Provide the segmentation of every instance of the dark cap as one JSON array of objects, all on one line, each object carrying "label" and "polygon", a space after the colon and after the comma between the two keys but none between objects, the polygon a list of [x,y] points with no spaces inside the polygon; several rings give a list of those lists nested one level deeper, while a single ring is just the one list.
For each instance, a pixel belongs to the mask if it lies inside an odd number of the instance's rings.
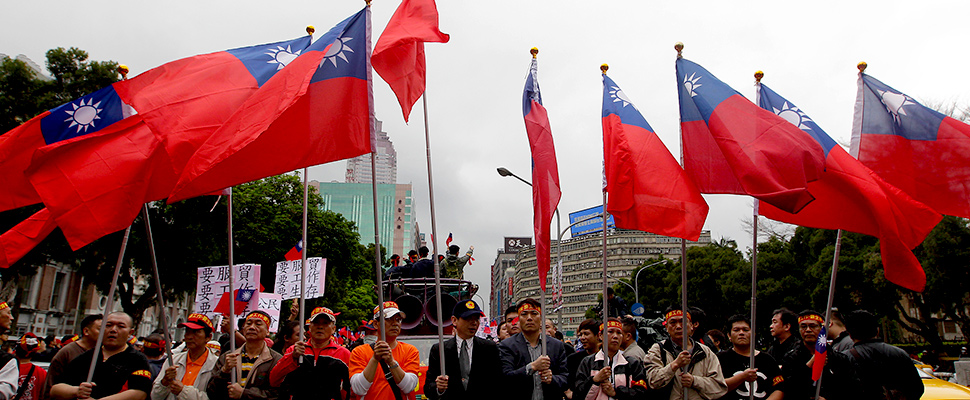
[{"label": "dark cap", "polygon": [[485,314],[476,302],[472,300],[468,300],[463,302],[458,303],[455,307],[452,315],[457,318],[462,319],[467,318],[474,315],[485,316]]}]

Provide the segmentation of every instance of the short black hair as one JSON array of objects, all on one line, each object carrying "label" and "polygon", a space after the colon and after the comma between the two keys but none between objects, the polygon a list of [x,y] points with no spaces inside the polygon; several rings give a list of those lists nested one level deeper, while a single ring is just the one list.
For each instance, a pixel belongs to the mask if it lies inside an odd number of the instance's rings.
[{"label": "short black hair", "polygon": [[299,327],[300,325],[299,321],[293,321],[287,320],[279,325],[279,330],[277,334],[278,340],[283,341],[287,338],[291,336],[295,333],[299,331]]},{"label": "short black hair", "polygon": [[56,337],[52,334],[48,335],[44,338],[44,340],[45,344],[50,345],[56,340]]},{"label": "short black hair", "polygon": [[623,317],[621,321],[623,328],[623,332],[632,334],[635,339],[637,336],[638,323],[633,318],[627,317]]},{"label": "short black hair", "polygon": [[519,301],[516,305],[516,310],[526,304],[532,305],[534,307],[538,309],[542,308],[541,307],[541,303],[538,301],[532,298],[527,297]]},{"label": "short black hair", "polygon": [[872,339],[878,336],[878,332],[879,322],[877,317],[873,314],[865,310],[857,310],[848,314],[846,320],[846,327],[852,340],[867,340]]},{"label": "short black hair", "polygon": [[607,295],[614,295],[615,293],[613,288],[612,287],[608,287],[607,290]]},{"label": "short black hair", "polygon": [[419,255],[422,257],[424,257],[428,255],[430,250],[429,249],[427,246],[421,246],[418,250]]},{"label": "short black hair", "polygon": [[450,245],[448,248],[449,253],[452,254],[457,255],[460,250],[460,247],[456,245]]},{"label": "short black hair", "polygon": [[400,259],[400,255],[398,254],[394,254],[389,258],[392,259]]},{"label": "short black hair", "polygon": [[408,253],[409,256],[414,255],[418,255],[418,252],[415,250],[410,250]]},{"label": "short black hair", "polygon": [[602,322],[596,319],[587,319],[582,321],[577,329],[577,332],[584,330],[588,330],[592,332],[597,335],[600,333],[600,327],[602,324]]},{"label": "short black hair", "polygon": [[750,330],[751,324],[750,319],[747,315],[743,314],[734,314],[728,318],[725,328],[728,333],[732,330],[734,324],[738,322],[743,322],[747,324]]},{"label": "short black hair", "polygon": [[508,307],[505,311],[503,318],[507,318],[508,315],[513,313],[517,314],[517,306],[513,306],[515,305]]},{"label": "short black hair", "polygon": [[101,314],[93,314],[85,317],[81,322],[81,329],[88,328],[94,323],[99,320],[103,320],[103,315]]},{"label": "short black hair", "polygon": [[831,309],[830,318],[830,322],[840,326],[845,327],[845,321],[837,308],[833,308]]},{"label": "short black hair", "polygon": [[776,309],[772,312],[772,316],[780,315],[781,324],[788,325],[793,328],[797,326],[797,315],[789,309],[782,307],[783,308]]},{"label": "short black hair", "polygon": [[692,323],[697,323],[699,327],[703,325],[706,319],[706,314],[703,309],[695,306],[689,306],[688,311],[690,315]]}]

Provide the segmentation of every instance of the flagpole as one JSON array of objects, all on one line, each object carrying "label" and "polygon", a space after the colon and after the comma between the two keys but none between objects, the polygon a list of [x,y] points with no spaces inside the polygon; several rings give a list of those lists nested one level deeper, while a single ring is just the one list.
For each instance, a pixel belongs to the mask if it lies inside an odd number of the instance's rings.
[{"label": "flagpole", "polygon": [[[307,235],[308,225],[308,167],[303,168],[303,176],[304,180],[303,185],[304,192],[303,201],[303,211],[301,249],[301,287],[299,303],[299,317],[300,341],[305,341],[305,297],[306,289],[305,285],[306,279],[307,251],[308,245]],[[316,29],[312,26],[307,26],[306,30],[312,42],[312,36]],[[300,357],[297,362],[302,365],[303,357]]]},{"label": "flagpole", "polygon": [[607,249],[607,221],[608,217],[607,208],[607,192],[604,188],[603,192],[602,211],[602,253],[603,283],[602,297],[603,303],[603,327],[602,331],[603,341],[602,345],[604,354],[605,365],[610,366],[612,361],[608,354],[609,341],[606,333],[607,329],[605,328],[608,324],[609,307],[608,300],[608,290]]},{"label": "flagpole", "polygon": [[[439,321],[443,321],[443,314],[441,296],[440,263],[435,259],[438,253],[437,244],[436,222],[435,201],[433,185],[432,162],[429,127],[427,93],[427,88],[422,96],[423,106],[427,161],[430,205],[432,232],[432,240],[434,269],[436,308]],[[445,359],[443,339],[443,323],[439,322],[437,329],[439,348],[440,371],[445,371]]]},{"label": "flagpole", "polygon": [[371,35],[372,28],[371,23],[371,0],[365,0],[367,8],[366,19],[366,51],[367,75],[369,110],[369,127],[371,143],[371,170],[374,223],[374,257],[378,299],[379,340],[386,341],[384,309],[383,274],[380,259],[380,248],[378,214],[378,197],[376,177],[376,156],[374,151],[376,128],[376,118],[374,105],[371,57],[372,56]]},{"label": "flagpole", "polygon": [[[114,300],[114,295],[117,287],[117,283],[124,257],[131,229],[130,225],[123,235],[122,242],[115,268],[112,281],[110,286],[103,316],[103,320],[106,320],[112,311]],[[97,362],[100,357],[101,348],[106,331],[103,327],[104,323],[102,321],[102,328],[100,329],[87,375],[85,382],[92,382],[95,369]]]},{"label": "flagpole", "polygon": [[[757,296],[757,266],[759,214],[760,199],[754,199],[753,208],[752,258],[751,281],[751,301],[750,305],[751,309],[750,326],[750,343],[749,368],[753,369],[756,368],[756,354],[757,348],[756,344]],[[763,71],[758,71],[754,74],[756,81],[756,104],[760,104],[761,94],[761,85],[760,81],[763,76]],[[755,396],[755,390],[751,390],[749,394],[749,399],[754,400]]]},{"label": "flagpole", "polygon": [[[818,340],[827,340],[825,333],[827,332],[831,318],[831,311],[833,306],[835,290],[835,286],[838,269],[840,249],[841,245],[842,231],[840,228],[837,233],[832,270],[830,280],[830,285],[829,289],[824,323],[820,334]],[[824,376],[824,372],[816,383],[815,399],[819,399],[822,382]],[[817,359],[813,362],[820,362]],[[828,353],[828,349],[826,349],[826,353]]]},{"label": "flagpole", "polygon": [[164,348],[171,363],[174,363],[174,360],[171,347],[172,341],[172,336],[170,330],[163,291],[160,280],[155,249],[153,241],[153,236],[149,218],[148,204],[143,204],[142,213],[148,241],[149,248],[149,252],[151,259],[153,276],[157,293],[158,305],[161,311],[160,316],[165,341]]},{"label": "flagpole", "polygon": [[[689,338],[687,326],[688,322],[687,291],[687,255],[686,240],[681,238],[681,254],[682,296],[682,330],[683,334],[682,343],[682,350],[687,350],[687,346],[689,342]],[[674,47],[677,52],[677,59],[681,59],[684,46],[683,42],[677,42]],[[681,127],[681,165],[684,166],[683,151],[683,133]],[[682,390],[683,399],[687,400],[687,389]],[[682,367],[682,373],[687,373],[687,366]],[[677,80],[675,71],[675,82]]]},{"label": "flagpole", "polygon": [[[228,243],[228,273],[229,293],[230,297],[229,306],[230,315],[229,332],[230,337],[229,341],[230,345],[230,352],[236,352],[235,338],[236,328],[235,305],[233,259],[233,250],[234,246],[233,239],[233,218],[232,214],[233,210],[232,203],[233,189],[230,187],[227,194],[227,211]],[[231,376],[231,383],[235,384],[239,381],[240,367],[238,362]]]},{"label": "flagpole", "polygon": [[[544,285],[540,285],[540,322],[541,328],[540,333],[541,353],[542,357],[547,355],[547,346],[545,330],[545,318],[546,298],[546,291]],[[530,49],[534,64],[537,57],[538,51],[536,47]],[[548,265],[547,267],[545,276],[539,277],[540,283],[544,277],[548,282]],[[546,239],[548,238],[541,238],[536,237],[537,242]],[[536,77],[533,77],[534,85],[537,85]],[[540,269],[537,263],[537,271]],[[535,181],[535,176],[533,176],[533,181]],[[534,210],[534,212],[538,212],[538,210]],[[538,253],[537,255],[537,261],[538,259]]]}]

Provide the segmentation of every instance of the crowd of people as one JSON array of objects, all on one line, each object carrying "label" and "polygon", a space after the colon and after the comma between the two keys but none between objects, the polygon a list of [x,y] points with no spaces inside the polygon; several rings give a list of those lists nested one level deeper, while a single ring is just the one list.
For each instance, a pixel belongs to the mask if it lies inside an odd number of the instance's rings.
[{"label": "crowd of people", "polygon": [[[299,321],[283,321],[275,341],[269,339],[270,315],[260,309],[246,314],[233,338],[224,335],[214,342],[215,324],[204,314],[192,314],[180,326],[186,334],[169,359],[163,335],[132,338],[132,318],[123,312],[88,316],[81,322],[81,333],[49,346],[30,332],[20,337],[12,354],[0,352],[0,400],[91,399],[130,400],[278,400],[340,399],[385,400],[414,400],[420,388],[430,400],[449,399],[474,400],[501,396],[513,400],[746,399],[752,392],[757,399],[813,399],[816,391],[813,369],[822,369],[822,399],[919,399],[924,386],[906,352],[878,340],[878,320],[866,311],[854,311],[844,318],[836,313],[831,324],[832,342],[823,361],[816,354],[816,344],[824,323],[821,313],[809,310],[796,314],[786,309],[776,310],[770,327],[774,341],[766,351],[757,351],[751,343],[751,325],[746,315],[731,316],[725,325],[726,334],[700,331],[691,314],[703,312],[693,307],[687,314],[671,306],[663,316],[667,338],[642,349],[637,342],[637,323],[630,316],[585,320],[578,326],[576,346],[564,341],[552,321],[542,319],[541,303],[528,297],[506,311],[497,338],[477,336],[484,313],[475,300],[460,301],[451,312],[453,334],[443,342],[443,349],[434,343],[427,360],[421,359],[417,347],[399,339],[406,314],[391,300],[374,309],[373,319],[361,324],[367,335],[346,347],[336,340],[338,313],[324,306],[313,309],[305,323],[305,336],[300,338]],[[12,319],[9,307],[0,302],[0,330],[9,330]],[[101,329],[105,335],[91,378],[87,377]],[[47,372],[31,362],[52,353]],[[419,388],[422,361],[427,365],[424,386]],[[229,318],[223,319],[222,331],[228,331]],[[750,365],[751,351],[755,351],[755,366]],[[378,333],[383,318],[383,339]]]},{"label": "crowd of people", "polygon": [[[384,277],[386,279],[419,278],[434,278],[435,265],[433,260],[428,258],[430,251],[427,246],[423,246],[416,250],[409,251],[407,259],[402,261],[400,255],[394,254],[390,257]],[[438,255],[437,260],[439,265],[441,278],[464,280],[464,267],[473,259],[474,246],[470,246],[463,256],[459,256],[460,250],[459,245],[450,245],[446,255]]]}]

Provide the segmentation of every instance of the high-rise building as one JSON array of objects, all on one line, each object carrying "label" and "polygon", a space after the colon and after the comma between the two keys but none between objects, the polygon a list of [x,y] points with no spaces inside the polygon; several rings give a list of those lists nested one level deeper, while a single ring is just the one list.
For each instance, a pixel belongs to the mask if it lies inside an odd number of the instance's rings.
[{"label": "high-rise building", "polygon": [[[53,78],[47,75],[45,71],[42,67],[25,55],[21,54],[15,57],[15,59],[24,62],[31,69],[35,76],[37,78],[44,81],[53,81]],[[0,59],[6,57],[10,57],[7,55],[0,52]]]},{"label": "high-rise building", "polygon": [[[378,120],[376,123],[376,139],[374,145],[376,152],[375,164],[376,166],[376,182],[379,184],[396,184],[397,172],[397,162],[395,149],[386,132],[382,131],[382,122]],[[371,164],[371,154],[366,154],[348,160],[345,182],[349,183],[372,183]]]},{"label": "high-rise building", "polygon": [[[563,261],[563,292],[564,300],[560,330],[567,336],[573,336],[576,326],[583,320],[586,310],[595,304],[603,289],[602,242],[602,233],[582,235],[563,240],[561,250]],[[662,255],[667,258],[680,258],[680,239],[640,231],[609,229],[606,236],[607,268],[610,277],[616,279],[623,278],[628,279],[635,268]],[[535,246],[529,246],[517,252],[513,282],[514,301],[529,297],[540,298]],[[687,247],[707,245],[711,243],[710,231],[702,231],[698,242],[688,242]],[[551,302],[552,275],[550,267],[550,275],[547,282],[547,302]],[[551,243],[552,263],[556,262],[557,243],[553,239]],[[550,313],[549,317],[557,321],[560,313]],[[629,306],[637,299],[628,299]],[[648,307],[655,307],[658,305],[644,305]],[[609,284],[617,284],[612,279]]]},{"label": "high-rise building", "polygon": [[498,250],[496,258],[491,267],[491,291],[488,318],[493,319],[501,317],[505,309],[512,305],[511,282],[515,273],[515,260],[517,252],[522,248],[526,248],[532,245],[532,237],[504,237],[504,247]]},{"label": "high-rise building", "polygon": [[[413,201],[411,184],[377,184],[379,240],[388,252],[388,257],[392,254],[406,255],[407,251],[420,247],[421,241]],[[355,222],[360,236],[360,243],[367,244],[374,242],[373,186],[369,183],[343,183],[337,182],[323,183],[316,181],[311,181],[310,185],[316,187],[323,200],[323,209],[343,215],[347,219]]]}]

